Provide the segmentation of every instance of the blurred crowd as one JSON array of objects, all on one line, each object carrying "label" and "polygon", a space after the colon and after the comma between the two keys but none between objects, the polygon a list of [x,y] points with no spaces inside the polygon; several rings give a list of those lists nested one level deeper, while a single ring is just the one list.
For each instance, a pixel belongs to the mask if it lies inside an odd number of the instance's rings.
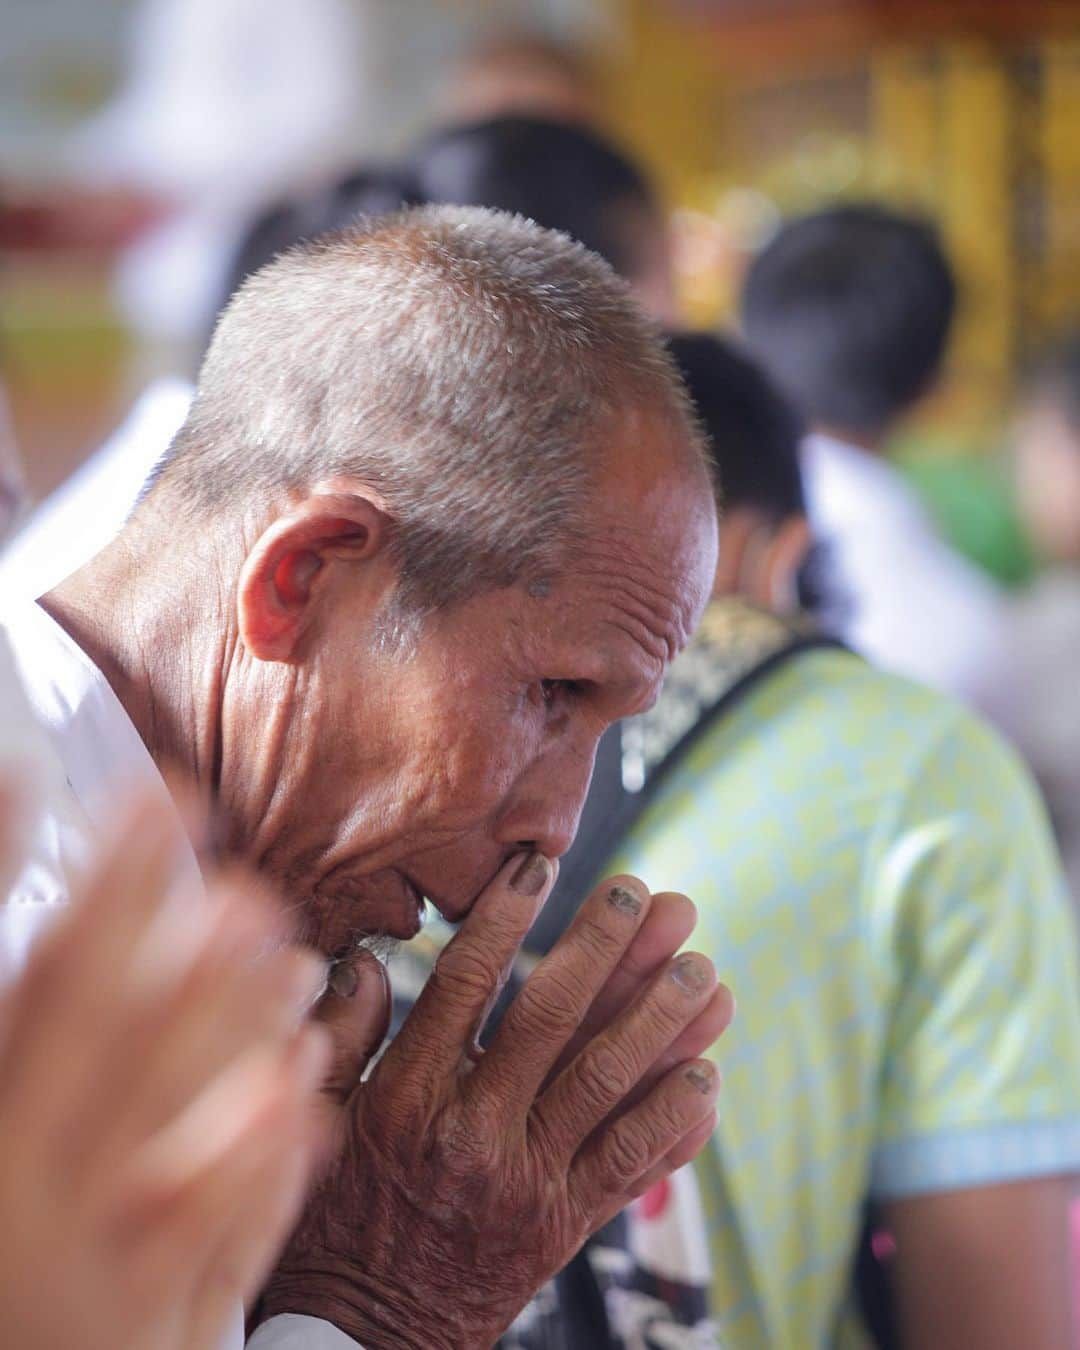
[{"label": "blurred crowd", "polygon": [[[677,282],[670,215],[648,171],[608,130],[588,54],[551,37],[506,30],[468,52],[441,93],[436,119],[392,159],[357,158],[352,127],[380,81],[362,66],[347,5],[191,4],[146,4],[130,84],[77,140],[78,162],[170,204],[120,256],[116,284],[139,341],[172,352],[101,446],[45,500],[29,502],[12,423],[0,395],[0,875],[7,876],[1,940],[0,1317],[19,1347],[244,1345],[260,1350],[452,1346],[555,1347],[1075,1347],[1080,1268],[1071,1205],[1080,1152],[1080,451],[1080,315],[1023,366],[1001,428],[1034,575],[1009,588],[950,541],[891,450],[940,390],[964,287],[934,221],[881,200],[840,200],[776,222],[746,266],[726,328],[691,332]],[[526,694],[493,693],[490,668],[521,653],[543,652]]]}]

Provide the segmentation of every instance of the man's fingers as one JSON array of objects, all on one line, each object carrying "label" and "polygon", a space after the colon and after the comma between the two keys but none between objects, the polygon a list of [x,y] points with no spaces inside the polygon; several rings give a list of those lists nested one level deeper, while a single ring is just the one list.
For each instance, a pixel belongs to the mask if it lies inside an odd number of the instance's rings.
[{"label": "man's fingers", "polygon": [[518,1102],[531,1100],[586,1016],[592,1002],[622,958],[648,916],[652,896],[636,877],[615,877],[603,883],[593,891],[553,950],[539,963],[508,1010],[487,1051],[470,1080],[470,1092],[479,1099],[483,1093]]},{"label": "man's fingers", "polygon": [[[32,1112],[41,1092],[55,1099],[57,1077],[65,1072],[63,1049],[83,1042],[84,1052],[73,1070],[88,1066],[91,1048],[104,1049],[118,1010],[117,988],[129,974],[133,954],[163,905],[175,858],[176,832],[162,808],[144,798],[127,811],[123,823],[94,870],[77,891],[70,907],[33,948],[26,970],[13,995],[14,1016],[4,1072],[15,1096]],[[87,1043],[82,1032],[91,1027],[96,1037]],[[110,972],[110,979],[101,979],[102,970]]]},{"label": "man's fingers", "polygon": [[728,1028],[735,1016],[735,998],[725,985],[718,985],[704,1008],[675,1040],[657,1059],[646,1072],[637,1086],[617,1108],[618,1114],[631,1109],[651,1091],[654,1085],[669,1072],[683,1062],[702,1056]]},{"label": "man's fingers", "polygon": [[347,1099],[359,1082],[368,1064],[380,1047],[388,1032],[391,1014],[391,989],[385,965],[369,952],[361,950],[331,964],[327,977],[326,988],[312,1015],[331,1033],[332,1058],[323,1089],[325,1096],[335,1108]]},{"label": "man's fingers", "polygon": [[717,981],[714,967],[703,955],[687,953],[675,958],[658,974],[643,995],[607,1029],[598,1035],[546,1090],[535,1107],[535,1121],[560,1157],[569,1162],[585,1138],[632,1093],[646,1071],[693,1021],[711,999]]},{"label": "man's fingers", "polygon": [[430,1077],[451,1075],[472,1046],[479,1026],[551,886],[554,876],[554,866],[542,855],[536,852],[513,857],[478,897],[457,934],[440,955],[425,986],[403,1026],[387,1050],[376,1072],[377,1083],[400,1097],[413,1097],[415,1106],[425,1102]]},{"label": "man's fingers", "polygon": [[[707,1145],[715,1130],[717,1122],[717,1113],[714,1109],[693,1129],[678,1144],[662,1161],[643,1175],[631,1189],[628,1199],[633,1201],[644,1198],[654,1187],[662,1184],[673,1173],[694,1160]],[[596,1227],[601,1227],[625,1206],[620,1202]]]},{"label": "man's fingers", "polygon": [[[182,1344],[187,1347],[222,1345],[220,1330],[241,1303],[248,1304],[267,1278],[302,1205],[318,1152],[318,1130],[310,1130],[302,1117],[291,1126],[296,1143],[290,1148],[288,1139],[280,1139],[281,1148],[269,1154],[260,1171],[254,1174],[246,1188],[248,1202],[238,1207],[225,1241],[208,1251],[192,1303],[192,1317]],[[294,1132],[296,1122],[300,1127],[299,1135]],[[282,1128],[291,1129],[288,1120]]]},{"label": "man's fingers", "polygon": [[[325,966],[313,953],[296,948],[270,949],[255,958],[266,931],[259,908],[247,909],[243,892],[228,897],[202,952],[176,986],[132,1002],[131,1014],[121,1029],[117,1051],[101,1070],[100,1083],[110,1086],[111,1118],[106,1124],[117,1147],[123,1150],[160,1127],[191,1100],[233,1060],[261,1043],[285,1043],[292,1036],[322,984]],[[133,1054],[145,1064],[144,1072],[132,1076],[130,1065]],[[79,1153],[79,1140],[68,1152]]]},{"label": "man's fingers", "polygon": [[[117,969],[128,960],[158,911],[165,905],[176,872],[182,841],[171,806],[145,793],[121,808],[121,819],[81,890],[81,898],[72,902],[71,925],[83,945],[84,982],[92,984],[99,969]],[[47,952],[49,935],[40,944]]]},{"label": "man's fingers", "polygon": [[657,1168],[663,1176],[667,1158],[693,1133],[700,1149],[709,1135],[704,1123],[713,1119],[720,1075],[708,1060],[699,1060],[679,1066],[657,1085],[645,1101],[596,1134],[576,1158],[570,1170],[570,1187],[583,1212],[596,1216],[595,1226],[600,1227],[646,1187]]},{"label": "man's fingers", "polygon": [[553,1080],[599,1032],[631,1004],[660,969],[687,941],[696,925],[697,913],[695,906],[684,894],[662,892],[653,895],[644,921],[627,950],[593,1001],[572,1039],[554,1066],[549,1081]]},{"label": "man's fingers", "polygon": [[132,1198],[124,1226],[128,1233],[156,1243],[175,1258],[193,1262],[232,1231],[237,1205],[255,1203],[254,1178],[276,1159],[283,1165],[300,1132],[315,1129],[311,1110],[329,1062],[328,1037],[323,1029],[310,1024],[301,1029],[288,1047],[260,1050],[238,1061],[132,1160],[125,1183]]},{"label": "man's fingers", "polygon": [[664,1174],[668,1175],[691,1162],[702,1152],[714,1133],[717,1122],[717,1113],[715,1108],[696,1128],[688,1133],[663,1161]]}]

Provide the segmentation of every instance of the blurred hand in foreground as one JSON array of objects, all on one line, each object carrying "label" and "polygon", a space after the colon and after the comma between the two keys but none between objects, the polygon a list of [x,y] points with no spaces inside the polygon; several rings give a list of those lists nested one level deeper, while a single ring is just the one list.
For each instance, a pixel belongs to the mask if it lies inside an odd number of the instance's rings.
[{"label": "blurred hand in foreground", "polygon": [[[170,894],[179,849],[175,819],[168,808],[142,799],[129,808],[68,909],[35,947],[25,972],[0,998],[0,1320],[5,1344],[33,1350],[217,1350],[227,1325],[264,1277],[296,1214],[318,1145],[319,1121],[312,1107],[329,1061],[326,1032],[300,1020],[321,985],[322,965],[307,953],[281,946],[275,910],[246,882],[213,880],[206,896]],[[0,786],[0,872],[15,854],[15,795]]]}]

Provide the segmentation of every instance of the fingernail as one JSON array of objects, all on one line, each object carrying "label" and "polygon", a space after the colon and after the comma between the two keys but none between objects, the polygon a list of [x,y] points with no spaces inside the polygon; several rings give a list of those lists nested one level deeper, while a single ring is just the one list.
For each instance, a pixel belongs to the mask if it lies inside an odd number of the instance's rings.
[{"label": "fingernail", "polygon": [[640,898],[628,889],[620,886],[614,886],[609,890],[607,898],[610,904],[618,910],[635,917],[640,914],[642,906]]},{"label": "fingernail", "polygon": [[704,1095],[709,1095],[713,1090],[716,1080],[715,1073],[700,1066],[696,1065],[686,1070],[685,1077],[692,1085]]},{"label": "fingernail", "polygon": [[518,893],[531,898],[538,897],[551,876],[551,867],[546,857],[537,852],[532,852],[524,859],[511,878],[510,887]]},{"label": "fingernail", "polygon": [[710,968],[705,959],[694,954],[685,954],[676,960],[671,970],[671,977],[678,985],[689,993],[696,994],[703,992],[708,986],[710,978]]},{"label": "fingernail", "polygon": [[327,990],[340,997],[346,999],[351,999],[355,994],[359,986],[359,975],[355,966],[347,960],[337,960],[332,965],[327,980]]}]

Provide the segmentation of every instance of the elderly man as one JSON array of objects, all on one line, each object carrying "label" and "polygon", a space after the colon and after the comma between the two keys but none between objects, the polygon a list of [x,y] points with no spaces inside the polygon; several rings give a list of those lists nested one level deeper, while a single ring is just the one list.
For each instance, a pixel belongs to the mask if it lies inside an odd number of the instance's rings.
[{"label": "elderly man", "polygon": [[[704,607],[715,562],[715,521],[701,447],[676,374],[628,294],[602,262],[565,238],[492,212],[444,208],[408,213],[291,253],[246,285],[218,326],[191,413],[137,511],[115,544],[37,604],[13,608],[4,623],[21,677],[71,794],[4,912],[9,959],[16,958],[50,903],[64,899],[84,838],[102,826],[118,778],[162,784],[159,769],[176,763],[213,793],[221,814],[223,851],[252,860],[295,901],[303,932],[333,958],[326,1012],[339,1046],[328,1094],[339,1148],[261,1302],[254,1346],[460,1347],[490,1345],[526,1300],[600,1222],[700,1148],[713,1127],[716,1074],[700,1055],[730,1016],[730,1001],[703,957],[675,954],[694,923],[682,897],[651,896],[632,878],[598,888],[561,944],[537,970],[483,1057],[474,1038],[574,832],[600,734],[610,722],[646,707]],[[355,949],[359,937],[416,933],[426,900],[462,926],[404,1030],[366,1083],[359,1075],[381,1034],[386,1004],[381,966]]]}]

